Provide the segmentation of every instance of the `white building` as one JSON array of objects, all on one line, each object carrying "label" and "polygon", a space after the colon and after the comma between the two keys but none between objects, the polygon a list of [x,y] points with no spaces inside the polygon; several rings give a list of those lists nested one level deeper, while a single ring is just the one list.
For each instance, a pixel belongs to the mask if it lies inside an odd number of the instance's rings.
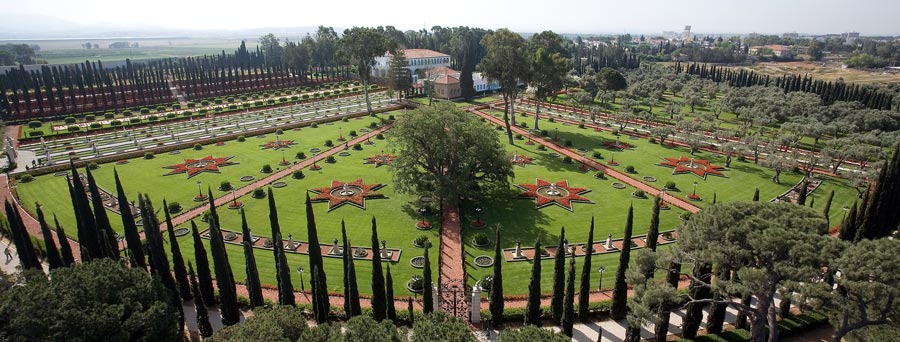
[{"label": "white building", "polygon": [[[411,71],[414,83],[418,81],[417,70],[427,70],[442,67],[450,67],[450,56],[446,54],[426,49],[405,49],[403,51],[408,62],[408,67]],[[377,77],[385,77],[389,68],[390,61],[393,55],[388,51],[382,56],[374,58],[376,62],[373,68],[373,75]]]}]

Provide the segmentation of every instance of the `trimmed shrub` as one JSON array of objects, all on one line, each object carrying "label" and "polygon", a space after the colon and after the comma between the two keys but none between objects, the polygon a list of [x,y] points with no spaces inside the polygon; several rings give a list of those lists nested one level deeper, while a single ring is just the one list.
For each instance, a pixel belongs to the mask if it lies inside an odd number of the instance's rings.
[{"label": "trimmed shrub", "polygon": [[232,189],[232,186],[230,182],[228,181],[223,181],[219,183],[221,184],[220,185],[218,189],[222,191],[227,191]]},{"label": "trimmed shrub", "polygon": [[318,128],[318,124],[317,123],[313,123],[309,126],[312,128]]},{"label": "trimmed shrub", "polygon": [[107,119],[111,119],[115,117],[115,114],[111,112],[108,112],[104,113],[104,118]]},{"label": "trimmed shrub", "polygon": [[300,151],[302,152],[297,152],[295,155],[295,159],[306,159],[307,157],[304,152]]},{"label": "trimmed shrub", "polygon": [[524,140],[524,137],[520,134],[516,134],[515,137],[516,140]]},{"label": "trimmed shrub", "polygon": [[549,136],[549,131],[544,129],[540,131],[540,135],[543,137],[545,137]]},{"label": "trimmed shrub", "polygon": [[[165,117],[168,119],[172,119],[176,118],[177,114],[175,113],[167,113]],[[190,111],[186,111],[185,113],[190,113],[188,112]],[[188,114],[188,115],[189,116],[191,114]]]},{"label": "trimmed shrub", "polygon": [[132,124],[137,124],[141,123],[141,119],[139,118],[130,118],[129,121]]},{"label": "trimmed shrub", "polygon": [[283,130],[281,129],[277,129],[275,133],[276,135],[280,135],[284,134]]},{"label": "trimmed shrub", "polygon": [[578,128],[583,129],[585,128],[585,124],[584,123],[580,123],[578,126]]},{"label": "trimmed shrub", "polygon": [[44,132],[42,131],[32,131],[27,134],[31,137],[39,137],[44,135]]},{"label": "trimmed shrub", "polygon": [[634,166],[630,165],[629,165],[625,167],[625,171],[629,173],[635,173],[635,169]]},{"label": "trimmed shrub", "polygon": [[383,134],[381,133],[380,133],[376,135],[376,139],[380,140],[384,140],[385,138]]},{"label": "trimmed shrub", "polygon": [[95,170],[99,168],[99,165],[95,162],[91,162],[88,164],[88,168],[91,170]]},{"label": "trimmed shrub", "polygon": [[167,209],[169,212],[170,213],[176,213],[182,210],[182,207],[180,203],[178,202],[169,202],[168,205]]},{"label": "trimmed shrub", "polygon": [[594,159],[603,159],[602,153],[600,152],[594,152],[593,155],[592,155]]},{"label": "trimmed shrub", "polygon": [[292,178],[297,179],[301,179],[305,178],[305,176],[302,170],[297,170],[292,173]]},{"label": "trimmed shrub", "polygon": [[354,130],[350,130],[348,134],[349,134],[349,136],[353,137],[357,137],[357,132]]},{"label": "trimmed shrub", "polygon": [[369,127],[373,129],[376,128],[377,128],[377,123],[375,122],[371,122],[369,126]]},{"label": "trimmed shrub", "polygon": [[33,120],[35,121],[31,121],[28,123],[28,127],[34,129],[39,128],[42,126],[42,122],[37,120]]},{"label": "trimmed shrub", "polygon": [[20,182],[25,183],[30,182],[34,180],[34,178],[31,174],[27,173],[20,175],[19,180]]},{"label": "trimmed shrub", "polygon": [[675,182],[673,181],[668,181],[667,183],[666,181],[665,188],[666,188],[670,190],[676,190],[677,188],[677,186]]},{"label": "trimmed shrub", "polygon": [[70,132],[76,132],[80,131],[80,127],[78,126],[68,126],[67,129]]},{"label": "trimmed shrub", "polygon": [[564,139],[564,146],[568,147],[572,147],[573,146],[573,142],[570,140],[566,139],[565,141]]},{"label": "trimmed shrub", "polygon": [[143,158],[148,160],[153,159],[155,158],[155,154],[152,152],[146,152]]},{"label": "trimmed shrub", "polygon": [[89,115],[85,115],[84,118],[85,121],[94,121],[96,119],[95,115],[91,114],[87,114]]},{"label": "trimmed shrub", "polygon": [[353,145],[353,149],[356,150],[361,150],[363,149],[361,144],[357,143]]},{"label": "trimmed shrub", "polygon": [[140,111],[141,114],[148,114],[150,113],[150,109],[148,108],[141,108]]},{"label": "trimmed shrub", "polygon": [[265,197],[266,195],[265,191],[261,188],[257,188],[252,191],[252,197],[255,198],[260,199]]},{"label": "trimmed shrub", "polygon": [[126,110],[122,112],[123,117],[129,117],[133,115],[132,111],[128,110]]},{"label": "trimmed shrub", "polygon": [[566,156],[562,159],[564,163],[571,164],[573,161],[571,157],[567,156]]},{"label": "trimmed shrub", "polygon": [[239,135],[236,140],[239,142],[245,142],[246,140],[245,136],[243,135]]},{"label": "trimmed shrub", "polygon": [[349,122],[349,119],[346,117],[345,117],[341,119],[341,121],[347,123],[345,122]]},{"label": "trimmed shrub", "polygon": [[94,122],[89,125],[89,128],[94,129],[98,129],[102,127],[102,124],[95,122]]},{"label": "trimmed shrub", "polygon": [[64,120],[65,123],[68,124],[74,124],[76,122],[76,118],[72,117],[66,117]]},{"label": "trimmed shrub", "polygon": [[326,157],[325,162],[330,163],[335,163],[336,161],[336,160],[333,155],[328,155],[330,156]]},{"label": "trimmed shrub", "polygon": [[118,126],[122,125],[122,122],[119,120],[113,120],[108,123],[112,126]]},{"label": "trimmed shrub", "polygon": [[203,148],[203,146],[201,144],[197,143],[193,145],[193,149],[196,150],[202,150]]},{"label": "trimmed shrub", "polygon": [[334,145],[332,140],[329,139],[325,141],[324,146],[329,147],[333,147]]},{"label": "trimmed shrub", "polygon": [[272,168],[270,164],[264,164],[261,169],[260,172],[265,173],[270,173],[272,172]]}]

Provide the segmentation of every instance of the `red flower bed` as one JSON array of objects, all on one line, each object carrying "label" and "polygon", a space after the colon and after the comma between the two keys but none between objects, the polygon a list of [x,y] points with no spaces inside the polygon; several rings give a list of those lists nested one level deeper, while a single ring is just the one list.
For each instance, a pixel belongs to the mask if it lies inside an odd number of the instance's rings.
[{"label": "red flower bed", "polygon": [[699,196],[695,194],[690,194],[686,196],[688,197],[687,198],[694,201],[699,201],[701,199],[700,196]]}]

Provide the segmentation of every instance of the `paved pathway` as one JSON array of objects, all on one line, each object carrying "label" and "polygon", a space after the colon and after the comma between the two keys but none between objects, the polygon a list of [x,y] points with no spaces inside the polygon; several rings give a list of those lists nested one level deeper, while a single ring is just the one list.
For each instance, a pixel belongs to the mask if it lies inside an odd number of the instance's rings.
[{"label": "paved pathway", "polygon": [[440,308],[449,314],[464,317],[468,314],[467,298],[463,294],[465,290],[465,280],[464,261],[462,252],[460,214],[458,206],[444,206],[442,213],[440,247],[440,265],[439,278]]},{"label": "paved pathway", "polygon": [[[613,178],[629,186],[642,190],[649,195],[656,195],[660,193],[659,189],[643,183],[638,180],[633,178],[626,174],[606,166],[588,157],[584,157],[572,150],[540,137],[531,137],[532,140],[576,161],[580,161],[593,169],[601,171]],[[677,197],[670,195],[665,197],[664,201],[695,214],[700,208],[692,204],[687,201]],[[505,125],[503,121],[476,108],[468,109],[473,113],[482,117],[495,124],[503,126]],[[526,136],[531,134],[527,130],[517,127],[512,127],[513,132]]]}]

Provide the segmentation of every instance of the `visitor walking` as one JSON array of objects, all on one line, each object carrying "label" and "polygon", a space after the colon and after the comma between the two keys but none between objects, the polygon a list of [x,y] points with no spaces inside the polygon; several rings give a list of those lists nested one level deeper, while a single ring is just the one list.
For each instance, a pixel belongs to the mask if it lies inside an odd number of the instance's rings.
[{"label": "visitor walking", "polygon": [[11,250],[9,246],[7,246],[4,251],[4,254],[6,258],[5,262],[8,263],[12,260],[12,254]]}]

